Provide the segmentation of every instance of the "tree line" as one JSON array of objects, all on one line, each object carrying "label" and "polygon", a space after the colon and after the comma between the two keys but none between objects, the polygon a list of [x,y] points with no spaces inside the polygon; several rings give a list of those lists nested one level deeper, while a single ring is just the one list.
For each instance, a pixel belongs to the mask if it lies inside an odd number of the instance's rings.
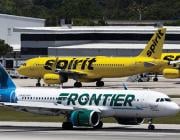
[{"label": "tree line", "polygon": [[10,14],[15,15],[32,17],[43,18],[47,19],[45,24],[48,26],[55,26],[59,24],[60,19],[73,19],[75,25],[87,25],[85,24],[93,25],[92,20],[98,20],[98,24],[106,24],[102,21],[109,20],[175,20],[180,19],[180,1],[178,0],[120,0],[0,0],[0,13]]}]

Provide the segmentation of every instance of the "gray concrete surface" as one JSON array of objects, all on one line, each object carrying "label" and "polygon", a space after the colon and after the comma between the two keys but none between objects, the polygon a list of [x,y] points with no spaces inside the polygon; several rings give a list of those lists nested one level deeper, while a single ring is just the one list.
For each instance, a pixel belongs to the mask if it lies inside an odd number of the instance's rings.
[{"label": "gray concrete surface", "polygon": [[[162,77],[159,77],[159,82],[151,82],[153,81],[147,82],[126,82],[126,79],[128,78],[106,78],[102,80],[105,82],[105,86],[100,88],[108,88],[119,89],[123,89],[123,83],[125,83],[129,89],[149,89],[159,91],[165,93],[169,95],[179,95],[180,97],[180,91],[179,93],[180,85],[180,79],[166,79]],[[37,81],[36,79],[14,79],[15,83],[19,86],[28,87],[33,87]],[[64,86],[64,88],[69,88],[73,87],[75,81],[71,79],[70,78],[68,82],[63,84]],[[99,88],[95,86],[95,82],[90,82],[92,83],[82,83],[84,88]],[[43,83],[43,80],[41,80],[41,83]],[[56,85],[56,87],[60,87],[58,86]],[[53,87],[52,85],[51,87]]]},{"label": "gray concrete surface", "polygon": [[137,126],[124,126],[116,124],[109,124],[111,123],[104,124],[103,128],[98,130],[94,130],[91,128],[76,128],[73,130],[62,130],[60,126],[61,126],[61,123],[51,123],[29,122],[0,122],[0,138],[4,140],[11,140],[9,139],[18,140],[71,140],[117,140],[115,139],[122,140],[159,140],[161,139],[166,140],[178,140],[180,137],[180,125],[175,125],[157,124],[156,126],[156,130],[151,131],[147,129],[147,124],[145,124]]}]

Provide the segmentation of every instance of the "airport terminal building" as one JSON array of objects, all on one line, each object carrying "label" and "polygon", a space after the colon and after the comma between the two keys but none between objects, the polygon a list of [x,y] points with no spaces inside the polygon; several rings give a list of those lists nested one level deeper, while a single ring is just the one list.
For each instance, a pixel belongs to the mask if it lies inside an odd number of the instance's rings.
[{"label": "airport terminal building", "polygon": [[[157,27],[149,26],[92,26],[88,27],[80,26],[64,26],[60,27],[38,27],[18,28],[14,28],[14,32],[21,32],[21,56],[25,59],[40,56],[90,56],[102,55],[111,56],[134,56],[138,54],[145,46],[147,42],[153,34],[157,29]],[[167,29],[166,39],[163,52],[180,52],[180,27],[171,27],[170,25]]]}]

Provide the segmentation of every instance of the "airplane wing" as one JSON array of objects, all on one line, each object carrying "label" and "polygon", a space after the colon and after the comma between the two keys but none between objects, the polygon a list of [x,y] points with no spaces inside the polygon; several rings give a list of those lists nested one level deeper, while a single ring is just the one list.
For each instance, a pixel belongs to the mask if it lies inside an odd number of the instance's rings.
[{"label": "airplane wing", "polygon": [[13,103],[1,102],[0,105],[5,106],[12,108],[15,108],[16,110],[25,111],[29,109],[38,110],[48,110],[53,111],[59,113],[65,112],[69,112],[76,109],[73,108],[75,107],[70,106],[72,107],[68,106],[65,106],[61,104],[51,103],[34,102],[33,103],[31,102],[26,102],[20,101],[16,103]]},{"label": "airplane wing", "polygon": [[81,71],[73,70],[68,70],[60,69],[56,69],[55,72],[61,74],[66,74],[71,75],[75,74],[76,75],[87,75],[87,74]]},{"label": "airplane wing", "polygon": [[61,104],[53,103],[49,103],[35,102],[31,103],[33,102],[26,102],[20,101],[16,103],[0,102],[0,106],[5,106],[7,107],[16,109],[18,111],[39,113],[40,115],[40,112],[45,112],[42,114],[47,115],[48,115],[48,112],[53,112],[54,115],[66,114],[72,111],[77,110],[93,110],[100,113],[104,112],[102,111],[107,109],[106,108],[98,109],[93,107],[89,107],[88,105],[88,107],[84,106],[85,107],[79,107],[65,106]]},{"label": "airplane wing", "polygon": [[60,74],[62,76],[66,76],[70,77],[74,79],[76,79],[80,77],[87,76],[88,74],[84,72],[75,70],[68,70],[60,69],[56,69],[55,72],[56,73]]}]

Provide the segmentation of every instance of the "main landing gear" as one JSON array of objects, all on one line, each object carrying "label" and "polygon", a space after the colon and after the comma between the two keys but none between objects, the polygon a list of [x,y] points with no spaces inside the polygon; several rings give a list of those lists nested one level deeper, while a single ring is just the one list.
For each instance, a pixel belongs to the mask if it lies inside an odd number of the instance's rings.
[{"label": "main landing gear", "polygon": [[67,130],[72,130],[73,129],[73,125],[72,122],[70,122],[66,121],[68,122],[63,122],[62,127],[62,129]]},{"label": "main landing gear", "polygon": [[41,83],[40,82],[41,78],[38,78],[38,80],[36,84],[36,87],[41,87]]},{"label": "main landing gear", "polygon": [[96,84],[97,87],[103,87],[104,86],[104,82],[102,81],[97,81]]},{"label": "main landing gear", "polygon": [[101,121],[99,121],[98,125],[93,127],[95,129],[101,129],[103,126],[103,122]]},{"label": "main landing gear", "polygon": [[[82,83],[78,81],[77,80],[74,84],[74,87],[78,87],[78,88],[82,87]],[[104,86],[104,82],[102,81],[97,81],[96,84],[97,87],[103,87]]]},{"label": "main landing gear", "polygon": [[152,122],[152,119],[149,120],[148,130],[154,130],[155,128],[155,127]]},{"label": "main landing gear", "polygon": [[79,87],[77,88],[82,87],[82,83],[78,81],[74,83],[74,87]]},{"label": "main landing gear", "polygon": [[158,77],[156,73],[155,76],[153,79],[154,82],[157,82],[158,81]]},{"label": "main landing gear", "polygon": [[[73,129],[73,125],[72,122],[68,121],[64,122],[62,124],[62,129],[65,130],[72,130]],[[103,122],[101,121],[99,121],[98,125],[97,125],[92,128],[97,129],[101,129],[103,126]]]}]

